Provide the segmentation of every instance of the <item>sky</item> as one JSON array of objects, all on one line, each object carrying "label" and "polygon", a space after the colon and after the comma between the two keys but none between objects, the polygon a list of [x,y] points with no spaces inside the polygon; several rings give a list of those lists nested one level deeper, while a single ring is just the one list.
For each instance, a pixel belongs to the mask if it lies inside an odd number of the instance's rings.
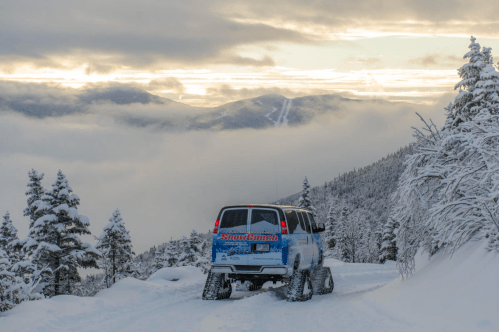
[{"label": "sky", "polygon": [[[499,2],[476,0],[471,7],[469,1],[303,1],[299,0],[253,1],[196,0],[176,1],[40,1],[4,0],[0,4],[0,98],[30,93],[52,105],[74,98],[74,91],[97,88],[114,84],[127,84],[160,96],[193,106],[212,107],[237,100],[275,93],[291,98],[308,95],[335,94],[364,99],[383,99],[399,103],[388,106],[357,108],[319,118],[304,126],[261,130],[162,132],[130,127],[112,120],[113,105],[100,105],[99,111],[62,117],[30,118],[0,110],[0,215],[8,209],[21,237],[27,236],[26,218],[22,216],[29,168],[45,174],[43,185],[49,189],[59,169],[67,175],[70,184],[81,199],[80,213],[90,217],[92,235],[99,235],[114,210],[119,207],[138,253],[195,229],[205,231],[212,228],[218,211],[224,204],[269,202],[299,192],[304,175],[308,176],[312,186],[320,185],[341,173],[370,164],[412,141],[411,126],[421,126],[416,111],[442,125],[444,120],[444,108],[456,94],[452,87],[459,81],[456,70],[467,61],[463,59],[473,34],[481,45],[499,50]],[[147,112],[164,112],[151,107]]]},{"label": "sky", "polygon": [[470,35],[476,36],[480,45],[499,48],[497,12],[499,4],[489,0],[467,1],[375,1],[367,0],[305,1],[297,0],[275,1],[233,1],[217,0],[163,1],[75,1],[55,0],[41,2],[5,0],[0,5],[0,79],[27,82],[49,82],[79,89],[89,83],[106,82],[139,83],[147,86],[147,90],[155,94],[196,106],[216,106],[230,101],[276,92],[292,97],[339,92],[349,92],[361,97],[431,103],[452,89],[456,81],[456,70],[464,63],[462,57],[467,50]]}]

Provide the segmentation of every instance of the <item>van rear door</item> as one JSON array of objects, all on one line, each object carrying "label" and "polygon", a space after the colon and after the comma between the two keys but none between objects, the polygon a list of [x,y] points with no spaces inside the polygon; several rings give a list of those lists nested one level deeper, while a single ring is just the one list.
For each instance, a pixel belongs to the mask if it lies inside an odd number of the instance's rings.
[{"label": "van rear door", "polygon": [[229,208],[222,211],[220,222],[219,234],[214,239],[214,244],[213,248],[214,252],[213,258],[214,258],[213,264],[248,265],[248,255],[251,251],[251,248],[248,242],[244,240],[248,233],[248,223],[250,214],[248,208]]},{"label": "van rear door", "polygon": [[251,248],[251,253],[248,257],[248,265],[284,265],[282,250],[282,239],[280,227],[280,220],[278,211],[276,209],[255,207],[250,209],[249,237],[248,238]]}]

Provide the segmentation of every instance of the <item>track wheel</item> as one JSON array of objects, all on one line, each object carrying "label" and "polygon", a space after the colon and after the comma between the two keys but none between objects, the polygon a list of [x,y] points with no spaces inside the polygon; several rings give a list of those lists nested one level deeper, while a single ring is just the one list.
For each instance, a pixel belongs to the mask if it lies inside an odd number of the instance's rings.
[{"label": "track wheel", "polygon": [[292,275],[289,283],[287,295],[287,301],[306,301],[311,299],[313,294],[313,288],[311,278],[308,270],[295,270]]},{"label": "track wheel", "polygon": [[230,297],[232,291],[232,287],[230,281],[225,279],[225,274],[217,273],[213,273],[210,271],[207,278],[202,297],[203,300],[218,300],[225,299]]},{"label": "track wheel", "polygon": [[313,272],[312,277],[312,281],[314,293],[318,295],[327,294],[333,292],[334,284],[330,269],[329,267],[319,267]]}]

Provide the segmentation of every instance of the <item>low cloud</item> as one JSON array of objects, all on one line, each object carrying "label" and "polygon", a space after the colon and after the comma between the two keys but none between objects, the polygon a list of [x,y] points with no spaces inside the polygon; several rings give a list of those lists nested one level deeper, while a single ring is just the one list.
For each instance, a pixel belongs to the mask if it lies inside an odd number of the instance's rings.
[{"label": "low cloud", "polygon": [[454,55],[443,55],[435,53],[433,54],[429,54],[422,57],[413,58],[408,60],[407,63],[410,65],[427,68],[429,67],[452,68],[457,68],[461,65],[466,61]]},{"label": "low cloud", "polygon": [[[199,131],[168,133],[151,131],[146,128],[132,128],[115,122],[102,114],[92,113],[60,118],[33,119],[13,114],[0,113],[0,211],[9,211],[21,237],[27,235],[28,220],[21,215],[26,203],[25,189],[28,180],[27,171],[32,168],[45,173],[44,186],[49,188],[59,168],[65,173],[74,191],[81,199],[80,213],[90,217],[90,229],[94,235],[99,235],[114,209],[119,208],[132,238],[135,252],[141,252],[154,245],[189,234],[191,230],[206,231],[212,228],[216,214],[223,205],[252,202],[270,202],[301,190],[301,181],[306,174],[313,185],[319,185],[334,178],[339,173],[370,164],[412,141],[410,126],[421,126],[414,110],[434,120],[439,125],[443,124],[444,110],[440,107],[425,107],[384,103],[359,104],[337,114],[324,115],[306,126],[259,130],[244,130],[219,132]],[[295,151],[301,151],[298,159]]]},{"label": "low cloud", "polygon": [[146,89],[149,91],[167,90],[171,90],[177,93],[184,93],[185,89],[184,85],[177,79],[173,77],[168,77],[166,78],[152,80],[146,85]]}]

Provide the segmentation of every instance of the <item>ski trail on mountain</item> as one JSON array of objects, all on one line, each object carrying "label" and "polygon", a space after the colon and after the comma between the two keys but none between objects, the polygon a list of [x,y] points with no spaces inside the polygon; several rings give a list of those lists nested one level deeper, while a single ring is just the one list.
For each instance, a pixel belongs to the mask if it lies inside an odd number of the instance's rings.
[{"label": "ski trail on mountain", "polygon": [[289,99],[286,108],[286,112],[283,117],[282,122],[282,126],[288,126],[288,117],[287,119],[292,103],[293,99]]},{"label": "ski trail on mountain", "polygon": [[284,113],[286,109],[286,106],[288,102],[288,99],[285,98],[283,102],[283,103],[280,114],[276,122],[275,123],[275,127],[279,127],[281,122],[283,118]]},{"label": "ski trail on mountain", "polygon": [[265,115],[268,119],[274,123],[274,127],[276,125],[277,121],[274,121],[270,116],[278,109],[275,107],[273,107],[273,110],[269,113]]}]

